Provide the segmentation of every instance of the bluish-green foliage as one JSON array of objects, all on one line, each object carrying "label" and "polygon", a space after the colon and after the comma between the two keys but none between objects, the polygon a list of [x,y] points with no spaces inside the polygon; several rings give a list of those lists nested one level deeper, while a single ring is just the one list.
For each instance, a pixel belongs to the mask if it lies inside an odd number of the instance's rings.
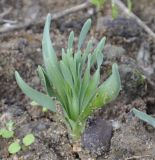
[{"label": "bluish-green foliage", "polygon": [[154,127],[155,127],[155,118],[154,118],[149,115],[134,108],[132,109],[134,110],[132,110],[136,117],[137,117],[143,121],[146,122]]},{"label": "bluish-green foliage", "polygon": [[[56,109],[55,104],[51,97],[56,97],[57,100],[61,102],[62,107],[66,123],[70,131],[71,135],[75,138],[79,138],[84,129],[87,118],[97,109],[103,106],[116,98],[120,90],[121,84],[117,64],[113,64],[112,69],[112,74],[104,83],[100,84],[100,68],[102,64],[103,60],[103,50],[105,42],[105,37],[102,38],[94,50],[93,49],[94,47],[91,39],[82,53],[81,49],[87,34],[89,31],[91,24],[91,19],[88,19],[85,23],[80,33],[77,47],[77,51],[74,47],[74,32],[72,31],[69,36],[68,41],[68,45],[66,49],[62,49],[62,56],[61,60],[58,60],[50,38],[50,34],[49,33],[51,17],[52,16],[48,15],[46,21],[43,34],[42,47],[44,65],[38,67],[38,71],[40,79],[45,88],[46,94],[36,91],[26,84],[20,76],[18,72],[15,73],[16,79],[19,86],[26,95],[39,104],[44,107],[46,107],[55,113]],[[95,73],[91,76],[90,69],[95,63],[97,66]]]}]

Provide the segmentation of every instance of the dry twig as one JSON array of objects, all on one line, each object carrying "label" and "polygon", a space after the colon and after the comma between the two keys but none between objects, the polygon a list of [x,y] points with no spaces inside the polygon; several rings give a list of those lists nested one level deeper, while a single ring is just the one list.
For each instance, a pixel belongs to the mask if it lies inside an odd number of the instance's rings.
[{"label": "dry twig", "polygon": [[119,0],[113,0],[113,1],[126,15],[131,18],[135,19],[140,26],[155,40],[155,34],[143,21],[132,12],[124,5],[124,3]]},{"label": "dry twig", "polygon": [[150,155],[145,155],[143,156],[134,156],[124,159],[127,160],[139,159],[143,158],[148,157],[150,157]]},{"label": "dry twig", "polygon": [[56,13],[52,15],[52,19],[55,20],[62,17],[72,13],[74,13],[87,8],[91,5],[90,4],[87,0],[86,2],[79,5],[73,7],[65,10],[61,12]]},{"label": "dry twig", "polygon": [[[31,21],[21,22],[16,24],[12,24],[6,23],[8,24],[2,25],[4,26],[0,28],[0,33],[3,33],[15,30],[20,29],[26,28],[32,25],[33,24],[40,25],[38,24],[43,24],[45,20],[45,17],[43,18],[39,21],[36,22],[33,18]],[[69,14],[77,12],[87,8],[91,5],[90,4],[87,0],[87,2],[81,4],[65,10],[54,14],[52,15],[52,19],[55,20],[56,20]]]},{"label": "dry twig", "polygon": [[7,15],[12,11],[12,7],[11,7],[7,9],[2,13],[0,15],[0,19],[1,19]]}]

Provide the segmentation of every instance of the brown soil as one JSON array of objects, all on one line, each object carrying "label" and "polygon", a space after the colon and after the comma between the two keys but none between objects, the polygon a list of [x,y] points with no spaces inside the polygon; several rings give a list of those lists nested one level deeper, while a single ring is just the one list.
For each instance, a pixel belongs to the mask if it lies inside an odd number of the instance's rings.
[{"label": "brown soil", "polygon": [[[105,61],[103,65],[101,80],[104,80],[109,73],[113,62],[117,62],[120,68],[121,79],[122,83],[122,89],[120,94],[116,101],[97,111],[94,114],[88,121],[87,129],[82,138],[84,147],[78,152],[73,152],[73,145],[70,140],[65,126],[60,116],[49,112],[43,113],[41,107],[32,107],[29,100],[21,91],[16,84],[13,71],[18,70],[26,82],[37,89],[41,90],[42,88],[36,72],[37,66],[42,63],[41,44],[43,25],[33,25],[25,29],[2,34],[0,36],[0,114],[0,118],[5,114],[7,118],[15,121],[15,134],[14,138],[7,140],[0,138],[0,159],[5,160],[71,160],[92,160],[94,159],[101,160],[105,159],[110,160],[132,160],[136,159],[151,160],[155,159],[155,130],[150,126],[140,121],[131,114],[131,109],[135,107],[151,115],[155,115],[155,89],[147,80],[141,81],[141,76],[143,73],[148,75],[149,79],[155,82],[155,46],[153,40],[137,25],[135,21],[125,18],[123,14],[117,19],[112,21],[108,18],[109,10],[108,4],[104,11],[99,15],[92,15],[93,25],[89,37],[93,36],[97,42],[103,36],[107,36],[107,43],[105,47]],[[78,1],[74,0],[63,1],[49,0],[45,1],[41,0],[36,1],[34,0],[9,0],[11,1],[3,0],[0,3],[0,12],[3,12],[5,8],[13,7],[11,13],[4,18],[8,19],[22,21],[38,11],[37,18],[43,17],[49,12],[54,13],[78,4],[85,2],[82,0]],[[69,31],[74,30],[76,34],[76,42],[77,36],[84,22],[89,16],[89,9],[71,14],[54,22],[52,26],[52,40],[59,57],[60,57],[61,49],[66,46]],[[134,8],[133,12],[137,15],[144,21],[155,31],[155,22],[154,18],[155,12],[154,8],[155,4],[154,0],[140,0],[134,3]],[[35,143],[28,148],[25,148],[16,155],[10,155],[7,150],[8,145],[15,139],[20,139],[26,134],[32,132],[36,138]],[[108,140],[93,148],[84,142],[88,140],[95,143],[96,142],[89,137],[96,133],[94,137],[101,141]],[[137,57],[140,52],[146,52],[148,57],[139,60]],[[1,118],[0,126],[4,123]],[[96,137],[97,133],[100,136]]]}]

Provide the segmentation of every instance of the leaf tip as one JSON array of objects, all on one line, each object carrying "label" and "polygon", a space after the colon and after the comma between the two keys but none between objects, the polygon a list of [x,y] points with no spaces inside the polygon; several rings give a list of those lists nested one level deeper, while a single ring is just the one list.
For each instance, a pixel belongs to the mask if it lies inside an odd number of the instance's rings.
[{"label": "leaf tip", "polygon": [[15,74],[16,82],[19,77],[19,75],[18,71],[15,71]]},{"label": "leaf tip", "polygon": [[51,14],[49,13],[48,12],[47,17],[46,19],[50,21],[51,19]]}]

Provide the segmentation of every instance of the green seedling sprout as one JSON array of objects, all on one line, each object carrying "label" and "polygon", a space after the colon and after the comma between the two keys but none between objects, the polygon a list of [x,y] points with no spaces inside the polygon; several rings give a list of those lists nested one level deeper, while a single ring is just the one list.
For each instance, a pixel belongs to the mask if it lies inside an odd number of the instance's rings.
[{"label": "green seedling sprout", "polygon": [[19,143],[19,140],[16,140],[16,141],[10,144],[8,148],[9,153],[11,154],[15,154],[21,150],[21,147]]},{"label": "green seedling sprout", "polygon": [[3,139],[4,138],[8,139],[13,137],[14,135],[14,131],[7,130],[6,128],[1,128],[0,131],[0,137],[1,135]]},{"label": "green seedling sprout", "polygon": [[[119,13],[119,11],[117,5],[113,2],[115,1],[111,0],[111,14],[113,19],[116,19],[118,17]],[[108,3],[108,0],[90,0],[90,3],[94,5],[95,7],[96,5],[97,10],[101,10],[99,9],[103,8],[103,6],[104,6],[107,1]],[[126,0],[128,9],[131,11],[132,11],[132,8],[133,4],[132,0]]]},{"label": "green seedling sprout", "polygon": [[[105,4],[106,1],[107,3],[107,0],[90,0],[90,3],[94,5],[94,7],[95,5],[98,11],[102,9]],[[117,18],[118,16],[118,9],[114,2],[112,1],[114,0],[111,0],[111,14],[113,19]]]},{"label": "green seedling sprout", "polygon": [[6,128],[10,131],[14,130],[13,129],[14,123],[11,119],[10,121],[6,123]]},{"label": "green seedling sprout", "polygon": [[106,0],[90,0],[90,4],[91,3],[97,7],[98,9],[102,8]]},{"label": "green seedling sprout", "polygon": [[10,154],[15,154],[21,150],[24,146],[27,147],[34,143],[35,142],[35,138],[33,134],[31,133],[26,135],[25,135],[23,139],[22,138],[22,143],[20,143],[20,139],[16,139],[14,142],[9,145],[8,150]]},{"label": "green seedling sprout", "polygon": [[33,134],[28,134],[22,139],[24,140],[22,140],[24,145],[27,146],[29,146],[35,142],[35,138]]},{"label": "green seedling sprout", "polygon": [[3,128],[0,128],[0,137],[1,135],[3,139],[4,138],[8,139],[13,137],[14,135],[13,127],[14,123],[11,119],[10,121],[5,124],[7,126]]},{"label": "green seedling sprout", "polygon": [[112,0],[111,5],[112,9],[112,13],[110,14],[112,14],[112,18],[115,19],[118,17],[119,13],[118,8],[114,2]]},{"label": "green seedling sprout", "polygon": [[[14,136],[14,132],[13,130],[14,126],[14,122],[11,120],[5,123],[5,127],[4,128],[0,128],[0,137],[7,139],[15,137]],[[8,150],[10,154],[15,154],[20,151],[22,147],[21,148],[20,139],[16,139],[14,142],[9,145]],[[26,135],[25,136],[22,141],[24,146],[26,146],[26,147],[32,144],[33,142],[34,144],[35,138],[33,134],[28,134]]]},{"label": "green seedling sprout", "polygon": [[132,8],[133,4],[132,0],[127,0],[127,5],[129,10],[132,11]]},{"label": "green seedling sprout", "polygon": [[[56,108],[55,103],[51,97],[55,97],[61,104],[64,116],[64,118],[70,134],[74,140],[78,140],[83,132],[85,127],[86,122],[88,118],[95,110],[104,106],[108,103],[112,101],[118,96],[121,86],[120,78],[117,64],[113,64],[112,69],[112,74],[104,83],[100,84],[100,68],[102,64],[103,60],[103,50],[105,42],[105,37],[102,38],[94,50],[92,51],[93,47],[93,43],[91,39],[82,53],[82,49],[81,49],[87,34],[89,31],[91,24],[91,19],[88,19],[85,23],[81,31],[78,42],[77,49],[75,49],[73,45],[74,41],[74,32],[72,31],[69,36],[68,41],[68,45],[66,49],[62,49],[62,56],[61,60],[58,60],[50,38],[50,32],[49,34],[50,27],[51,17],[49,13],[47,16],[43,34],[42,47],[44,65],[38,67],[38,73],[42,83],[45,88],[46,94],[40,92],[35,90],[26,84],[20,76],[16,70],[15,74],[16,80],[18,84],[21,89],[27,96],[40,105],[47,108],[52,111],[56,113]],[[93,75],[90,74],[90,68],[96,63],[97,69]]]},{"label": "green seedling sprout", "polygon": [[135,108],[132,109],[132,110],[136,117],[137,117],[141,120],[149,124],[155,128],[155,118],[154,118],[151,116],[143,112],[138,110]]}]

